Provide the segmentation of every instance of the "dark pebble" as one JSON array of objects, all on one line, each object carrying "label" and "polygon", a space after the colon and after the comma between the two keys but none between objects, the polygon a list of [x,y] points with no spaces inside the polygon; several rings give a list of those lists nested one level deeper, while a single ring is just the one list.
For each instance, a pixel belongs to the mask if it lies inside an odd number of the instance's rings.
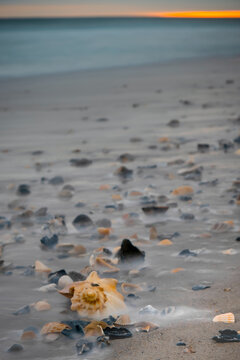
[{"label": "dark pebble", "polygon": [[173,127],[178,127],[180,125],[180,121],[177,119],[172,119],[174,120],[170,120],[167,124],[168,126]]},{"label": "dark pebble", "polygon": [[4,217],[2,216],[0,216],[0,230],[7,229],[9,229],[11,226],[11,222]]},{"label": "dark pebble", "polygon": [[240,135],[234,139],[234,142],[238,144],[240,144]]},{"label": "dark pebble", "polygon": [[83,167],[88,166],[92,164],[92,160],[86,158],[78,159],[74,159],[76,158],[72,159],[69,160],[71,165],[74,166],[79,167]]},{"label": "dark pebble", "polygon": [[23,350],[24,349],[22,345],[20,344],[14,344],[8,348],[7,352],[18,352]]},{"label": "dark pebble", "polygon": [[210,288],[210,286],[204,285],[196,285],[192,287],[192,290],[197,291],[202,290],[206,290],[204,289]]},{"label": "dark pebble", "polygon": [[180,218],[183,220],[194,220],[195,216],[193,214],[189,213],[185,213],[181,214]]},{"label": "dark pebble", "polygon": [[35,212],[35,216],[38,217],[44,217],[48,214],[47,213],[48,208],[47,207],[43,207],[39,209]]},{"label": "dark pebble", "polygon": [[178,346],[186,346],[186,343],[182,342],[179,342],[175,345]]},{"label": "dark pebble", "polygon": [[130,138],[130,142],[134,143],[138,142],[142,142],[144,140],[142,138],[136,137],[132,137],[134,138]]},{"label": "dark pebble", "polygon": [[179,254],[179,256],[187,256],[185,257],[191,256],[196,257],[197,255],[197,254],[193,252],[188,249],[186,249],[182,250]]},{"label": "dark pebble", "polygon": [[179,196],[179,200],[182,201],[191,201],[192,199],[192,197],[187,195],[181,195],[183,196]]},{"label": "dark pebble", "polygon": [[150,207],[143,207],[142,210],[146,215],[151,215],[162,214],[166,212],[169,208],[168,206],[152,206]]},{"label": "dark pebble", "polygon": [[35,273],[35,271],[33,267],[31,266],[27,267],[26,269],[22,274],[22,275],[27,276],[33,276]]},{"label": "dark pebble", "polygon": [[24,195],[22,196],[29,195],[31,191],[30,190],[30,186],[26,184],[22,184],[18,186],[17,193],[19,195]]},{"label": "dark pebble", "polygon": [[106,122],[110,120],[107,118],[99,118],[95,120],[98,122]]},{"label": "dark pebble", "polygon": [[109,338],[110,337],[106,336],[103,335],[98,337],[97,336],[96,343],[98,347],[98,348],[102,349],[110,345]]},{"label": "dark pebble", "polygon": [[240,342],[240,335],[237,331],[229,329],[224,329],[226,330],[221,330],[219,331],[220,335],[216,336],[215,335],[212,339],[217,342],[221,343],[232,342]]},{"label": "dark pebble", "polygon": [[132,155],[128,153],[123,153],[125,154],[121,154],[118,159],[118,161],[120,161],[124,163],[127,162],[134,161],[135,159],[136,158]]},{"label": "dark pebble", "polygon": [[200,182],[199,184],[200,186],[204,185],[209,186],[214,186],[218,185],[219,181],[217,178],[215,179],[210,181]]},{"label": "dark pebble", "polygon": [[125,179],[127,178],[131,178],[133,174],[133,170],[126,168],[128,167],[122,166],[120,167],[115,171],[115,175],[117,175]]},{"label": "dark pebble", "polygon": [[108,218],[104,218],[99,220],[96,222],[96,224],[99,228],[100,227],[110,228],[112,225],[111,220],[107,219]]},{"label": "dark pebble", "polygon": [[200,152],[205,153],[203,152],[208,152],[210,148],[210,145],[209,144],[205,144],[201,143],[203,144],[197,144],[197,150]]},{"label": "dark pebble", "polygon": [[31,155],[36,156],[42,155],[44,152],[45,151],[37,150],[35,152],[34,150],[31,154]]},{"label": "dark pebble", "polygon": [[132,335],[132,333],[127,329],[122,327],[118,328],[113,328],[107,327],[103,330],[105,335],[109,337],[110,340],[118,339],[122,339],[131,337]]},{"label": "dark pebble", "polygon": [[116,255],[119,259],[121,263],[123,263],[128,262],[133,260],[136,261],[144,261],[145,256],[145,252],[140,250],[132,244],[130,240],[128,239],[124,239],[122,242],[120,250],[118,251]]},{"label": "dark pebble", "polygon": [[81,208],[85,206],[86,204],[82,202],[78,202],[75,206],[76,207]]},{"label": "dark pebble", "polygon": [[94,347],[94,343],[89,340],[85,339],[81,339],[76,343],[77,355],[83,355],[91,351]]},{"label": "dark pebble", "polygon": [[187,106],[192,105],[192,102],[188,100],[180,100],[179,102],[184,105]]},{"label": "dark pebble", "polygon": [[219,144],[219,148],[225,152],[226,152],[233,148],[234,147],[234,143],[228,140],[224,139],[220,139],[218,142]]},{"label": "dark pebble", "polygon": [[91,219],[86,215],[85,214],[81,214],[79,215],[73,220],[72,224],[74,225],[76,229],[82,229],[80,228],[91,226],[93,223]]},{"label": "dark pebble", "polygon": [[13,315],[18,315],[16,316],[21,315],[22,315],[30,313],[30,307],[31,306],[27,305],[25,306],[24,306],[20,308],[14,312],[13,311]]},{"label": "dark pebble", "polygon": [[60,185],[64,183],[64,180],[62,176],[56,176],[52,178],[48,181],[50,183],[48,184],[55,185]]},{"label": "dark pebble", "polygon": [[40,240],[42,247],[45,248],[51,249],[55,247],[57,245],[58,241],[58,237],[55,233],[52,237],[45,236],[41,239]]},{"label": "dark pebble", "polygon": [[70,271],[68,274],[74,282],[81,281],[82,281],[86,280],[86,276],[82,274],[75,271]]},{"label": "dark pebble", "polygon": [[48,281],[49,283],[53,283],[58,284],[59,279],[63,276],[68,274],[66,272],[64,269],[60,269],[62,270],[59,270],[55,272],[53,272],[48,275]]},{"label": "dark pebble", "polygon": [[240,237],[237,237],[235,240],[239,242],[240,241]]}]

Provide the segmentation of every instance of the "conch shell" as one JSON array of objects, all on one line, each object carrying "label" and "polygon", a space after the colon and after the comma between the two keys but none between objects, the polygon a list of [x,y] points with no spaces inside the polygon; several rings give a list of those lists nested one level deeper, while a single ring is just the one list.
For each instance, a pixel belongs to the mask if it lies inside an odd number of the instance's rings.
[{"label": "conch shell", "polygon": [[61,294],[71,299],[72,304],[70,309],[73,311],[77,311],[80,316],[97,319],[102,319],[111,315],[118,315],[126,311],[126,306],[124,302],[124,297],[116,290],[116,286],[118,281],[115,279],[100,279],[96,271],[92,271],[88,277],[85,281],[75,282],[66,286],[66,287],[58,292]]}]

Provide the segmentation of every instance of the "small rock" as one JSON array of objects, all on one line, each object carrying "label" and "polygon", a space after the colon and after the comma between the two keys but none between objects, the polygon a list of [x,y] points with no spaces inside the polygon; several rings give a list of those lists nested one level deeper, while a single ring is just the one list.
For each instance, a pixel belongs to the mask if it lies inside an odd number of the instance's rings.
[{"label": "small rock", "polygon": [[64,183],[64,180],[62,176],[56,176],[52,178],[48,181],[50,183],[48,184],[55,185],[60,185]]},{"label": "small rock", "polygon": [[20,344],[14,344],[8,348],[7,352],[18,352],[23,350],[24,349],[22,345]]},{"label": "small rock", "polygon": [[48,208],[47,207],[43,207],[41,208],[35,212],[35,216],[38,217],[44,217],[48,214],[47,213]]},{"label": "small rock", "polygon": [[86,158],[78,159],[74,159],[76,158],[72,159],[69,160],[71,165],[77,167],[83,167],[88,166],[92,164],[92,160]]},{"label": "small rock", "polygon": [[118,339],[122,339],[132,337],[132,333],[127,329],[122,327],[105,327],[107,328],[103,329],[105,335],[109,337],[110,340]]},{"label": "small rock", "polygon": [[167,126],[171,127],[175,127],[174,128],[179,126],[180,125],[180,121],[177,119],[172,119],[174,120],[170,120],[167,124]]},{"label": "small rock", "polygon": [[212,339],[217,342],[221,343],[234,342],[240,342],[240,335],[237,331],[229,329],[224,329],[226,330],[219,330],[220,335],[216,336],[215,335]]},{"label": "small rock", "polygon": [[29,195],[31,191],[30,190],[30,186],[26,184],[22,184],[18,186],[17,193],[19,195],[24,195],[22,196]]},{"label": "small rock", "polygon": [[194,220],[195,216],[193,214],[189,213],[185,213],[181,214],[180,218],[183,220]]},{"label": "small rock", "polygon": [[30,307],[31,306],[27,305],[25,306],[24,306],[20,308],[14,312],[13,311],[13,315],[18,315],[16,316],[21,315],[22,315],[30,313]]},{"label": "small rock", "polygon": [[34,309],[38,311],[46,311],[51,309],[51,305],[46,301],[39,301],[34,304]]},{"label": "small rock", "polygon": [[200,143],[202,144],[197,144],[197,150],[202,153],[208,152],[210,149],[210,145],[208,144]]},{"label": "small rock", "polygon": [[59,197],[65,199],[71,199],[69,198],[73,197],[73,192],[69,190],[65,189],[62,189],[58,194]]},{"label": "small rock", "polygon": [[58,237],[55,233],[52,237],[45,236],[41,239],[40,240],[42,247],[45,248],[51,249],[55,247],[57,245],[58,241]]},{"label": "small rock", "polygon": [[179,256],[187,256],[185,257],[191,256],[195,257],[198,255],[192,251],[188,250],[190,249],[185,249],[183,250],[179,253]]},{"label": "small rock", "polygon": [[0,216],[0,230],[7,229],[9,229],[11,226],[11,222],[4,217],[2,216]]},{"label": "small rock", "polygon": [[196,285],[192,287],[192,290],[197,291],[202,290],[204,290],[211,287],[209,285],[205,285],[199,284],[201,285]]},{"label": "small rock", "polygon": [[117,170],[116,170],[114,174],[119,176],[125,179],[130,178],[131,178],[133,174],[133,170],[129,169],[124,166],[119,167]]},{"label": "small rock", "polygon": [[186,343],[182,342],[178,342],[177,344],[176,342],[176,346],[186,346]]},{"label": "small rock", "polygon": [[166,213],[169,208],[168,206],[152,206],[150,207],[143,207],[142,210],[144,213],[144,214],[149,215],[154,215]]},{"label": "small rock", "polygon": [[58,281],[58,286],[61,290],[62,289],[66,286],[71,284],[72,282],[73,284],[73,281],[70,276],[66,275],[63,275],[63,277],[62,275]]},{"label": "small rock", "polygon": [[93,223],[91,219],[86,215],[82,214],[79,215],[74,219],[72,223],[75,227],[77,229],[82,229],[80,228],[91,226]]},{"label": "small rock", "polygon": [[128,153],[123,153],[125,154],[120,155],[118,159],[118,161],[121,161],[122,163],[134,161],[135,159],[136,158],[132,155]]},{"label": "small rock", "polygon": [[64,269],[60,269],[62,270],[59,270],[55,272],[50,273],[48,276],[48,281],[49,283],[53,283],[57,285],[59,280],[62,276],[67,275],[66,271]]},{"label": "small rock", "polygon": [[40,272],[44,272],[46,273],[51,272],[51,269],[46,266],[46,265],[41,262],[37,260],[35,262],[35,271]]},{"label": "small rock", "polygon": [[37,291],[44,292],[54,292],[58,289],[56,289],[56,284],[54,283],[50,283],[52,284],[45,285],[37,289]]},{"label": "small rock", "polygon": [[122,263],[128,262],[131,261],[144,261],[145,256],[145,252],[140,250],[132,244],[130,240],[128,239],[124,239],[122,242],[120,250],[118,251],[116,255]]},{"label": "small rock", "polygon": [[91,351],[94,347],[94,343],[92,341],[85,339],[81,339],[76,343],[77,355],[82,355],[87,353]]},{"label": "small rock", "polygon": [[21,341],[27,341],[31,340],[36,339],[37,336],[35,332],[30,330],[26,331],[25,329],[21,336]]}]

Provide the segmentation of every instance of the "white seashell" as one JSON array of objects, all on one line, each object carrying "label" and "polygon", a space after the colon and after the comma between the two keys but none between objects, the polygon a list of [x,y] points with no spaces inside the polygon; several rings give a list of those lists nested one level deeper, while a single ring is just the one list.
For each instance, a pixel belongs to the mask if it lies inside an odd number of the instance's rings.
[{"label": "white seashell", "polygon": [[72,282],[73,284],[73,280],[67,275],[63,275],[62,278],[61,276],[58,282],[58,286],[61,290],[62,289],[66,286],[71,284]]},{"label": "white seashell", "polygon": [[37,291],[46,292],[53,292],[57,290],[56,288],[56,284],[52,283],[53,284],[48,284],[36,289]]}]

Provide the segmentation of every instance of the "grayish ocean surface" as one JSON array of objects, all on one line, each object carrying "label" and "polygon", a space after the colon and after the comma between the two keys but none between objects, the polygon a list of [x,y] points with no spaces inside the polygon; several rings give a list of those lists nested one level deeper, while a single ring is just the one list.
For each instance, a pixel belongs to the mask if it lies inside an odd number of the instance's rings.
[{"label": "grayish ocean surface", "polygon": [[205,57],[230,56],[240,54],[240,20],[203,20],[128,18],[89,18],[85,19],[44,19],[0,20],[0,77],[13,77],[63,72],[91,69],[119,67],[169,62],[187,59]]}]

